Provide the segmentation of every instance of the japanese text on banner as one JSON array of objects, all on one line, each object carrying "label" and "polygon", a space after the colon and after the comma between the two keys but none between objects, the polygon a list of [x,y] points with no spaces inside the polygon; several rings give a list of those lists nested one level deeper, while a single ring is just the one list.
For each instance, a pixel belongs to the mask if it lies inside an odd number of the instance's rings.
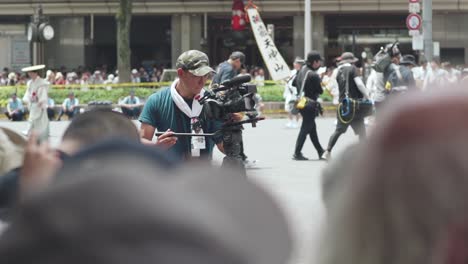
[{"label": "japanese text on banner", "polygon": [[262,55],[264,61],[273,80],[277,81],[282,80],[289,78],[290,74],[289,67],[276,47],[267,30],[257,10],[258,9],[251,8],[247,10],[250,21],[251,26],[259,49]]}]

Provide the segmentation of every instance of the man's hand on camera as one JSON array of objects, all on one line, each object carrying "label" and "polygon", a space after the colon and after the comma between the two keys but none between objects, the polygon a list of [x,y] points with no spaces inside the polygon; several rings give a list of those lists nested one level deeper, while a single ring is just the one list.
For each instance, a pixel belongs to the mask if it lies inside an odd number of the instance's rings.
[{"label": "man's hand on camera", "polygon": [[231,120],[234,122],[238,122],[242,121],[244,116],[243,115],[242,113],[234,113],[232,114],[231,115]]},{"label": "man's hand on camera", "polygon": [[166,132],[158,137],[157,140],[156,144],[157,146],[167,150],[176,144],[178,138],[174,136],[174,132],[172,132],[169,128]]}]

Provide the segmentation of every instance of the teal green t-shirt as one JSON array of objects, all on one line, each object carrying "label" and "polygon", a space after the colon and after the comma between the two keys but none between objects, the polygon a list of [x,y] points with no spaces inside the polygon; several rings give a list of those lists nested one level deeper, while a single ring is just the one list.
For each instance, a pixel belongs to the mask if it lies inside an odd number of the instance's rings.
[{"label": "teal green t-shirt", "polygon": [[[145,105],[140,116],[139,121],[142,123],[148,124],[154,127],[161,132],[167,131],[169,129],[177,133],[191,133],[191,119],[181,111],[174,103],[171,96],[170,88],[166,88],[150,96]],[[174,156],[182,160],[189,156],[191,149],[191,137],[179,137],[177,143],[171,148],[169,150]],[[208,120],[202,111],[200,119],[204,133],[213,133],[217,131],[221,128],[222,123],[215,120]],[[222,136],[217,137],[205,137],[206,145],[206,149],[200,151],[200,156],[203,158],[211,159],[214,145],[220,143],[222,140]],[[187,101],[188,105],[191,106],[192,101]]]}]

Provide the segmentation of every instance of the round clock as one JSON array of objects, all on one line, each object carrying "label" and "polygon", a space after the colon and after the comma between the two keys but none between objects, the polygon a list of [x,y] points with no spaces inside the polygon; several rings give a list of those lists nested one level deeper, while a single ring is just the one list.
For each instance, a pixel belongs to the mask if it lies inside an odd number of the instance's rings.
[{"label": "round clock", "polygon": [[42,23],[39,27],[39,35],[42,41],[48,41],[54,38],[55,33],[54,29],[50,24],[46,23]]},{"label": "round clock", "polygon": [[37,40],[38,30],[36,25],[32,23],[28,25],[27,32],[27,38],[29,42],[36,42]]}]

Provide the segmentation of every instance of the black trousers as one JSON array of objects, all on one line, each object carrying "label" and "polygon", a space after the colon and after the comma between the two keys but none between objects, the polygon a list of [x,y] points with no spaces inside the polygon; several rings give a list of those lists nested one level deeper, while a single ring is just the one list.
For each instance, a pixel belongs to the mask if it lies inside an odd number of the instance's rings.
[{"label": "black trousers", "polygon": [[7,112],[5,112],[5,114],[7,117],[9,119],[13,121],[22,121],[24,117],[24,116],[23,112],[20,111],[11,115]]},{"label": "black trousers", "polygon": [[351,126],[355,134],[359,136],[359,140],[362,141],[366,136],[366,130],[364,120],[364,118],[353,118],[353,120],[349,123],[345,123],[341,121],[339,117],[337,117],[337,121],[338,121],[335,132],[334,132],[330,138],[327,149],[329,151],[331,151],[336,144],[340,136],[346,132],[349,126]]},{"label": "black trousers", "polygon": [[63,109],[60,111],[59,116],[57,120],[61,121],[61,118],[64,114],[67,115],[69,120],[70,120],[76,115],[79,113],[79,108],[75,107],[73,111],[69,110],[68,109],[64,111]]},{"label": "black trousers", "polygon": [[315,109],[306,108],[300,111],[303,118],[301,127],[296,143],[294,154],[296,155],[300,155],[306,139],[308,135],[309,136],[320,158],[321,155],[324,151],[319,141],[317,131],[315,120],[316,116]]},{"label": "black trousers", "polygon": [[141,108],[140,107],[128,108],[122,107],[122,113],[128,117],[131,118],[138,118],[140,114],[141,110]]},{"label": "black trousers", "polygon": [[50,121],[54,120],[56,114],[54,109],[52,108],[47,108],[47,112],[49,120],[52,120]]}]

